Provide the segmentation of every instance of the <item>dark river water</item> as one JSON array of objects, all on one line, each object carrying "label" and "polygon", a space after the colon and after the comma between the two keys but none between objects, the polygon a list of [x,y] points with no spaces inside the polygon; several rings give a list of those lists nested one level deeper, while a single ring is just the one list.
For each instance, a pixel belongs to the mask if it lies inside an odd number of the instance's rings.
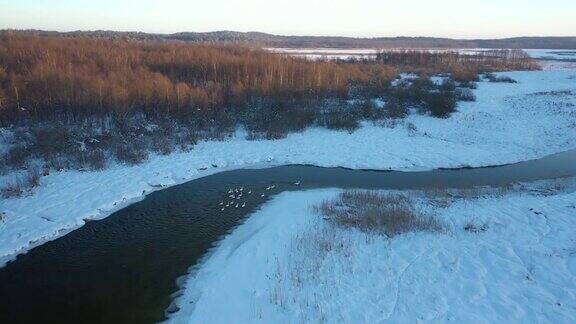
[{"label": "dark river water", "polygon": [[[269,197],[282,191],[332,187],[339,188],[393,189],[454,188],[487,185],[497,186],[515,182],[576,176],[576,149],[537,160],[498,167],[417,172],[353,170],[338,168],[321,168],[310,166],[287,166],[253,170],[247,169],[223,172],[152,193],[143,200],[117,212],[102,220],[89,222],[84,226],[62,237],[39,246],[20,256],[0,270],[0,323],[152,323],[165,320],[165,313],[172,300],[171,295],[179,289],[175,281],[187,272],[220,237],[232,229],[246,216],[262,206]],[[244,196],[240,199],[230,199],[228,189],[244,187]],[[234,205],[222,211],[219,202],[228,203],[234,200]],[[274,185],[271,190],[264,189]]]}]

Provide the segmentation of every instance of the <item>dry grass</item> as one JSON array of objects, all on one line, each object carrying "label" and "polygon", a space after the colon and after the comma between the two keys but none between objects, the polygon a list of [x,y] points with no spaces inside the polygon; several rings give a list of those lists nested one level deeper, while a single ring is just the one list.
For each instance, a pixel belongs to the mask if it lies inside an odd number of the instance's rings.
[{"label": "dry grass", "polygon": [[330,308],[326,302],[333,298],[338,292],[333,289],[342,276],[354,276],[354,270],[351,262],[358,250],[362,248],[363,244],[368,244],[375,236],[371,234],[366,234],[359,236],[351,235],[348,230],[333,223],[322,223],[318,222],[308,229],[297,234],[291,241],[287,258],[274,260],[276,269],[269,277],[268,303],[275,305],[285,311],[298,310],[297,323],[325,322]]},{"label": "dry grass", "polygon": [[511,184],[495,187],[488,187],[490,186],[457,189],[437,188],[429,188],[422,191],[421,192],[422,197],[426,198],[430,205],[440,208],[446,208],[456,201],[464,199],[476,199],[490,197],[501,197],[519,189],[516,188]]},{"label": "dry grass", "polygon": [[324,202],[314,209],[328,220],[343,227],[352,228],[356,228],[364,232],[374,232],[383,234],[389,237],[409,232],[422,231],[438,231],[442,229],[441,225],[438,221],[427,215],[425,215],[415,207],[412,199],[406,196],[400,194],[382,193],[367,191],[356,191],[352,190],[342,192],[336,199]]},{"label": "dry grass", "polygon": [[[350,293],[333,287],[342,287],[343,283],[349,282],[347,278],[357,276],[360,272],[364,275],[372,272],[386,271],[373,263],[358,262],[366,256],[365,251],[372,249],[386,255],[389,238],[408,232],[431,232],[444,231],[444,226],[439,222],[422,211],[424,206],[410,194],[386,193],[379,191],[368,191],[352,190],[341,192],[338,196],[311,207],[328,222],[312,219],[309,226],[292,237],[286,257],[282,257],[271,260],[276,268],[267,277],[269,281],[268,294],[264,303],[273,305],[286,312],[297,312],[297,323],[319,323],[326,322],[336,310],[331,300],[343,298]],[[262,308],[255,300],[253,310],[254,318],[261,318]],[[375,291],[369,295],[379,299],[379,293]]]},{"label": "dry grass", "polygon": [[488,230],[488,223],[478,224],[472,220],[465,225],[463,229],[466,231],[473,233],[479,233],[484,232]]}]

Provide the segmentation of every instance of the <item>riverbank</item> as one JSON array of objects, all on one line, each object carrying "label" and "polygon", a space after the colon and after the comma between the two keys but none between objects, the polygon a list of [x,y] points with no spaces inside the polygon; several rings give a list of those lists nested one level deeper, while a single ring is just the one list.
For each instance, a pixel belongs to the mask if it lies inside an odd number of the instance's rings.
[{"label": "riverbank", "polygon": [[418,208],[442,223],[445,231],[430,233],[407,233],[392,238],[347,228],[332,227],[310,207],[337,196],[340,190],[319,190],[283,193],[267,204],[221,242],[185,283],[183,293],[176,303],[181,309],[170,317],[173,323],[284,322],[413,322],[417,321],[530,322],[569,323],[576,319],[573,272],[576,267],[576,247],[571,230],[576,224],[576,181],[572,179],[521,185],[505,191],[483,190],[435,193],[403,192],[418,201]]},{"label": "riverbank", "polygon": [[[359,169],[421,170],[426,169],[489,166],[533,159],[565,150],[576,148],[576,115],[574,111],[576,84],[576,70],[503,73],[519,81],[515,84],[480,82],[475,92],[478,101],[460,104],[458,112],[447,119],[437,119],[414,114],[395,125],[366,125],[352,134],[315,128],[274,141],[248,141],[240,130],[236,137],[222,142],[201,142],[191,152],[152,157],[147,163],[135,166],[116,165],[99,172],[84,172],[72,171],[53,173],[41,179],[40,187],[27,197],[0,200],[0,261],[81,226],[88,220],[102,218],[156,190],[225,170],[291,164],[308,164],[328,167],[337,166]],[[2,177],[1,181],[8,181],[9,175]]]}]

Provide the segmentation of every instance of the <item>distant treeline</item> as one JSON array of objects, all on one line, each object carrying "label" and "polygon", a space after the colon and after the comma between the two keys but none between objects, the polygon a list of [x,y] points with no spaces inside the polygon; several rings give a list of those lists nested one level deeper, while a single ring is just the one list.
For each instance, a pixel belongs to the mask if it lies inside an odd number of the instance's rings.
[{"label": "distant treeline", "polygon": [[376,54],[376,61],[386,65],[393,66],[401,70],[407,70],[418,74],[449,73],[455,81],[464,82],[470,82],[477,81],[479,73],[499,71],[526,70],[536,70],[540,68],[538,64],[526,54],[523,50],[515,49],[503,50],[505,49],[486,50],[470,53],[463,53],[456,51],[435,51],[409,50],[383,50]]},{"label": "distant treeline", "polygon": [[91,37],[117,39],[150,40],[154,41],[165,40],[175,40],[191,42],[222,42],[247,43],[272,47],[311,48],[325,47],[332,48],[488,48],[499,49],[503,48],[526,49],[576,49],[576,35],[572,37],[522,37],[495,39],[458,39],[427,37],[387,37],[365,38],[320,36],[285,36],[256,32],[217,31],[200,33],[194,32],[182,32],[171,34],[157,34],[138,32],[122,32],[98,30],[94,31],[87,31],[61,32],[34,30],[24,31],[3,31],[5,32],[35,34],[40,36]]},{"label": "distant treeline", "polygon": [[385,50],[378,53],[375,59],[387,65],[412,67],[410,66],[422,66],[436,69],[441,68],[450,69],[452,66],[465,65],[491,70],[499,71],[514,70],[531,70],[537,68],[537,64],[524,51],[516,49],[495,49],[493,50],[484,50],[476,52],[462,53],[455,51],[448,51],[400,50]]}]

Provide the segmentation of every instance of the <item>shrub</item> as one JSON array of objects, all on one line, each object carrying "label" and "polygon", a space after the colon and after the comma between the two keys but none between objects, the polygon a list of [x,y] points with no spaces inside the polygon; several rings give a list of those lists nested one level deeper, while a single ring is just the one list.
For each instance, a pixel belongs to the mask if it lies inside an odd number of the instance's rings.
[{"label": "shrub", "polygon": [[323,120],[323,126],[329,129],[336,130],[345,130],[351,133],[358,129],[360,126],[359,121],[350,115],[337,113],[332,113],[325,116]]},{"label": "shrub", "polygon": [[460,101],[471,102],[476,101],[476,97],[474,93],[469,89],[465,88],[458,88],[455,90],[456,100]]},{"label": "shrub", "polygon": [[153,135],[152,140],[152,149],[156,152],[162,155],[168,155],[173,152],[174,146],[170,139],[170,134],[161,133]]},{"label": "shrub", "polygon": [[104,150],[100,149],[93,149],[95,150],[90,150],[85,154],[83,163],[83,167],[89,170],[101,170],[105,169],[107,160]]},{"label": "shrub", "polygon": [[321,126],[323,126],[329,129],[338,130],[345,130],[351,133],[360,127],[359,116],[355,115],[349,110],[345,108],[339,108],[335,109],[330,109],[329,111],[322,113],[318,123]]},{"label": "shrub", "polygon": [[0,190],[0,194],[4,199],[21,197],[24,194],[25,190],[37,187],[40,185],[40,181],[41,175],[40,169],[36,168],[29,168],[24,175],[16,175],[12,180],[7,182],[7,185]]},{"label": "shrub", "polygon": [[412,87],[423,90],[428,90],[433,89],[435,85],[432,81],[428,76],[422,76],[418,78],[415,78],[412,82]]},{"label": "shrub", "polygon": [[454,93],[448,92],[432,92],[427,95],[424,100],[424,109],[429,112],[432,116],[440,118],[446,118],[450,116],[450,114],[456,111],[456,99]]},{"label": "shrub", "polygon": [[517,83],[517,81],[510,77],[506,76],[498,76],[493,73],[485,73],[484,76],[489,82],[500,83]]},{"label": "shrub", "polygon": [[30,150],[25,147],[21,145],[11,147],[3,158],[4,164],[6,166],[11,167],[15,169],[20,169],[25,167],[27,161],[30,157]]},{"label": "shrub", "polygon": [[440,86],[440,90],[443,91],[448,92],[457,90],[456,89],[456,85],[454,81],[450,79],[444,79],[441,85]]},{"label": "shrub", "polygon": [[461,66],[457,66],[457,67],[452,68],[451,73],[452,78],[457,82],[466,84],[476,82],[474,81],[479,81],[478,70],[476,67]]},{"label": "shrub", "polygon": [[475,89],[477,88],[477,84],[474,82],[470,81],[466,81],[464,82],[460,82],[459,85],[461,87],[471,89]]},{"label": "shrub", "polygon": [[391,99],[387,101],[385,106],[386,112],[386,116],[390,118],[404,118],[408,115],[409,111],[407,105],[403,102],[399,100],[396,98],[391,98]]},{"label": "shrub", "polygon": [[33,167],[27,170],[25,181],[27,187],[32,188],[38,187],[40,184],[41,172],[39,168]]},{"label": "shrub", "polygon": [[187,129],[185,129],[178,132],[175,136],[175,142],[179,147],[182,151],[187,151],[195,145],[196,145],[199,139],[199,135],[197,133]]},{"label": "shrub", "polygon": [[10,183],[0,190],[1,196],[5,199],[21,197],[24,192],[21,183],[17,182],[14,182]]},{"label": "shrub", "polygon": [[143,163],[148,157],[148,151],[145,149],[136,145],[126,144],[120,144],[115,151],[115,155],[118,160],[122,162],[126,163],[130,165],[135,165]]},{"label": "shrub", "polygon": [[361,102],[355,104],[355,106],[350,109],[356,110],[358,115],[363,119],[368,120],[378,120],[384,117],[385,113],[383,110],[377,107],[373,100],[362,100]]},{"label": "shrub", "polygon": [[249,139],[278,139],[286,137],[288,133],[302,131],[308,126],[314,123],[317,111],[322,104],[319,100],[303,98],[277,98],[275,99],[260,99],[252,102],[252,107],[247,111],[245,119],[246,126],[249,133]]},{"label": "shrub", "polygon": [[71,143],[70,135],[62,125],[57,126],[49,126],[34,128],[33,131],[33,135],[35,139],[33,149],[32,147],[33,153],[38,155],[41,157],[48,159],[64,152]]}]

